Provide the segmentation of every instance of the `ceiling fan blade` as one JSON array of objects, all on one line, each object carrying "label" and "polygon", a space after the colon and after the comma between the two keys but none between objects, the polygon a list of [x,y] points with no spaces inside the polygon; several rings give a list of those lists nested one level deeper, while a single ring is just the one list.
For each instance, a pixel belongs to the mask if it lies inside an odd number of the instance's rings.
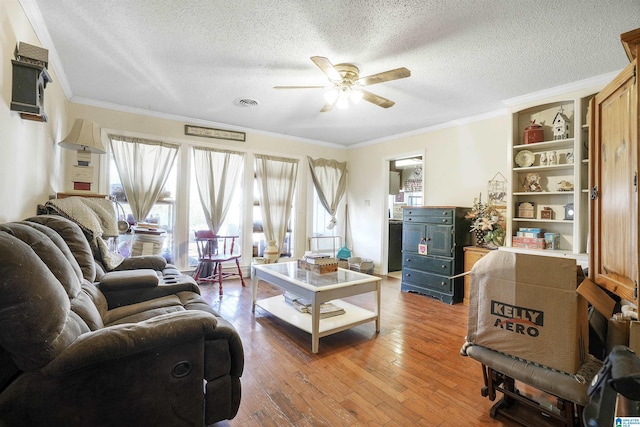
[{"label": "ceiling fan blade", "polygon": [[277,89],[309,89],[324,88],[327,86],[275,86],[272,88]]},{"label": "ceiling fan blade", "polygon": [[363,95],[363,99],[374,104],[379,106],[383,108],[389,108],[393,106],[395,102],[388,99],[372,93],[364,90],[362,90]]},{"label": "ceiling fan blade", "polygon": [[364,77],[358,79],[356,83],[363,85],[371,85],[393,80],[405,78],[411,75],[411,71],[404,67],[399,68],[376,74]]},{"label": "ceiling fan blade", "polygon": [[313,56],[309,58],[315,63],[317,67],[321,69],[325,75],[329,78],[330,81],[335,82],[339,82],[342,80],[342,76],[340,74],[334,67],[332,63],[325,57],[317,56]]},{"label": "ceiling fan blade", "polygon": [[324,107],[319,111],[322,112],[329,112],[333,109],[334,105],[335,104],[328,103],[324,105]]}]

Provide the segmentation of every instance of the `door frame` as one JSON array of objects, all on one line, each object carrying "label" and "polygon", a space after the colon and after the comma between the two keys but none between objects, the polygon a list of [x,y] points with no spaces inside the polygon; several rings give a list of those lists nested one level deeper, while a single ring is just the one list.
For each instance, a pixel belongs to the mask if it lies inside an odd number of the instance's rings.
[{"label": "door frame", "polygon": [[382,221],[380,220],[382,241],[380,251],[380,275],[388,275],[388,258],[389,236],[389,181],[388,177],[390,170],[391,161],[420,156],[422,159],[422,164],[423,172],[422,176],[423,184],[423,202],[425,199],[424,189],[425,187],[425,167],[426,149],[420,149],[387,156],[382,158],[382,175],[387,178],[383,179],[382,192],[383,199],[381,215]]}]

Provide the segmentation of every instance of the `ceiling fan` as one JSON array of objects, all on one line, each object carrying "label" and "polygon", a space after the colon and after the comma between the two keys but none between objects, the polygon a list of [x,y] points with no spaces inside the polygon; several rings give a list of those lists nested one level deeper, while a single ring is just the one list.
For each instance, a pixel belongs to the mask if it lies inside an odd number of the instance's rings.
[{"label": "ceiling fan", "polygon": [[[350,100],[357,103],[360,99],[370,102],[383,108],[391,108],[396,102],[362,89],[362,87],[389,81],[409,77],[411,74],[409,69],[403,67],[379,73],[364,77],[359,77],[359,70],[354,64],[344,63],[333,65],[326,57],[316,56],[312,56],[311,59],[315,64],[328,78],[331,83],[330,89],[325,94],[326,103],[320,112],[328,112],[332,110],[334,106],[341,108],[346,108]],[[297,89],[320,88],[327,88],[326,84],[323,86],[275,86],[274,89]]]}]

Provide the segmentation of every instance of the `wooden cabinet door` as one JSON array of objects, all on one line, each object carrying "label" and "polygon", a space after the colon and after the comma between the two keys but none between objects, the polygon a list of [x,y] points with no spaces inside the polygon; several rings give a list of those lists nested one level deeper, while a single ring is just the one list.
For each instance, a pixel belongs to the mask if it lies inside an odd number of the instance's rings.
[{"label": "wooden cabinet door", "polygon": [[418,246],[425,237],[424,228],[424,224],[418,223],[409,223],[405,222],[403,225],[403,251],[415,253],[418,253]]},{"label": "wooden cabinet door", "polygon": [[453,236],[453,226],[449,225],[444,225],[417,223],[405,223],[403,227],[403,247],[405,252],[418,252],[418,244],[423,243],[427,243],[427,255],[447,257],[452,257],[454,245]]},{"label": "wooden cabinet door", "polygon": [[638,244],[639,240],[638,229],[638,86],[636,82],[636,62],[635,60],[593,99],[591,106],[591,130],[589,155],[590,161],[589,171],[591,198],[590,204],[591,214],[590,228],[589,277],[601,286],[623,298],[633,301],[637,300],[638,269],[639,261]]},{"label": "wooden cabinet door", "polygon": [[447,225],[426,224],[426,237],[428,249],[428,254],[430,255],[446,257],[451,257],[454,255],[453,250],[454,246],[453,237],[453,226]]}]

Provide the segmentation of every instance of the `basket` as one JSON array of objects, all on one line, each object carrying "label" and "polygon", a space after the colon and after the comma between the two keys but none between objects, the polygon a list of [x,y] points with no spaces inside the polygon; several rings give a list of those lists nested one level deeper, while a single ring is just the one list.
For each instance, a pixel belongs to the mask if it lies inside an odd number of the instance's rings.
[{"label": "basket", "polygon": [[350,257],[348,260],[349,269],[354,271],[361,272],[367,274],[373,274],[374,268],[374,262],[370,259],[363,258],[357,257]]}]

